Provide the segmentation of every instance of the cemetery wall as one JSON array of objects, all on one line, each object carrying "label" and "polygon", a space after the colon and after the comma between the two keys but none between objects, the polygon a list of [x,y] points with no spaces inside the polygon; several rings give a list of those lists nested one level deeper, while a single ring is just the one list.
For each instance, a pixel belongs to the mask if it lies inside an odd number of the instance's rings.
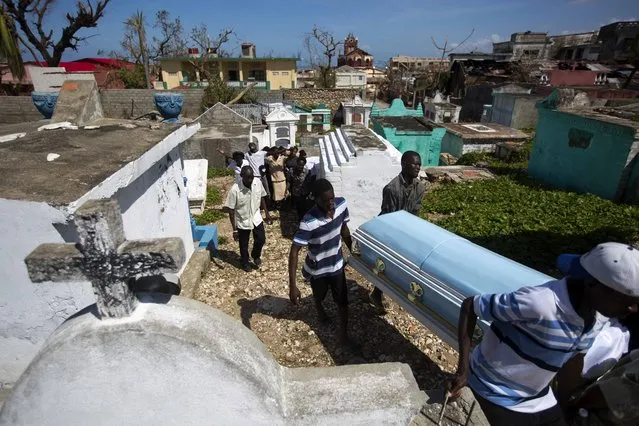
[{"label": "cemetery wall", "polygon": [[36,121],[42,119],[43,117],[37,110],[34,105],[30,96],[0,96],[0,124],[8,124],[19,123],[27,121]]},{"label": "cemetery wall", "polygon": [[[152,89],[109,89],[101,91],[101,98],[105,115],[111,118],[136,118],[150,111],[156,110],[153,100],[153,94],[158,92]],[[184,93],[184,104],[182,115],[186,117],[194,118],[201,114],[201,101],[204,93],[204,89],[187,89],[183,90],[172,90],[172,92]]]},{"label": "cemetery wall", "polygon": [[304,107],[315,106],[322,104],[326,105],[334,113],[340,108],[341,102],[351,100],[357,95],[359,95],[359,90],[355,89],[327,89],[305,88],[298,89],[283,89],[283,96],[284,100],[292,101],[299,105]]}]

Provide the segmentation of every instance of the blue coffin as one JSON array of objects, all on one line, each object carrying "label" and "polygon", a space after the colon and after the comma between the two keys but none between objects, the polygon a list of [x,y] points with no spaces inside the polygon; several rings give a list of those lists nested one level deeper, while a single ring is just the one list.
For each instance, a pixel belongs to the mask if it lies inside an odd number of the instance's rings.
[{"label": "blue coffin", "polygon": [[[553,278],[499,255],[411,214],[402,211],[377,217],[361,225],[353,234],[356,246],[349,264],[361,273],[377,287],[390,296],[426,326],[453,347],[457,348],[457,325],[461,303],[466,297],[479,294],[510,292],[525,286],[534,286],[549,282]],[[480,321],[479,327],[484,330],[490,324]],[[477,337],[481,337],[481,331],[477,330]]]}]

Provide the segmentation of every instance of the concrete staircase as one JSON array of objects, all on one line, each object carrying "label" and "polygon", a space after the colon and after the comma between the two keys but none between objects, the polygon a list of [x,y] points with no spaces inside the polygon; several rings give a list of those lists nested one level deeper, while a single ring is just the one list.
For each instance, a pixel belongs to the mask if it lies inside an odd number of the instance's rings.
[{"label": "concrete staircase", "polygon": [[387,141],[366,127],[356,125],[354,126],[344,126],[324,136],[320,141],[320,177],[328,179],[333,185],[336,195],[347,199],[351,220],[350,229],[355,229],[362,223],[376,216],[380,211],[383,187],[400,172],[400,163],[401,153]]}]

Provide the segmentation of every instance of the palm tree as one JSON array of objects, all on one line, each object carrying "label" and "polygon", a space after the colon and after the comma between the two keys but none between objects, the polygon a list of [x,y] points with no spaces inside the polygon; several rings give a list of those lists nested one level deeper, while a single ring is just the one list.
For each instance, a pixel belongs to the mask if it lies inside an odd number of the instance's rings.
[{"label": "palm tree", "polygon": [[7,61],[9,69],[14,77],[21,80],[24,75],[24,66],[15,26],[11,18],[5,14],[1,8],[0,10],[0,57]]}]

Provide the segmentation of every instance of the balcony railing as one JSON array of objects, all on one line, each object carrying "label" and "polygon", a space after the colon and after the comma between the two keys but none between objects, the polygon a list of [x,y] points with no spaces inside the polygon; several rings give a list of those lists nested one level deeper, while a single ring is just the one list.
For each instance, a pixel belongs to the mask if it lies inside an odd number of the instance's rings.
[{"label": "balcony railing", "polygon": [[270,86],[270,82],[268,81],[263,81],[248,80],[244,81],[227,81],[227,85],[231,87],[243,88],[253,83],[255,83],[254,89],[267,90],[269,90]]}]

